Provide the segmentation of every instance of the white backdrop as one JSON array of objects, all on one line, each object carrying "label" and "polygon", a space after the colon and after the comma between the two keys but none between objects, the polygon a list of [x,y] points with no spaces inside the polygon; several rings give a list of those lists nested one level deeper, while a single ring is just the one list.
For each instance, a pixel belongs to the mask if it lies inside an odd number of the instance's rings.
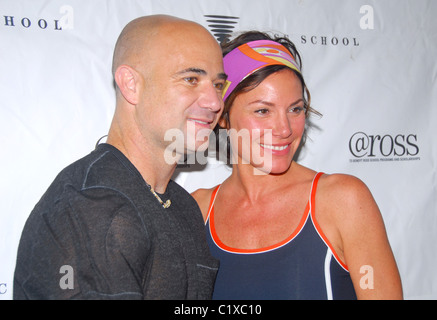
[{"label": "white backdrop", "polygon": [[[227,30],[240,31],[254,29],[287,34],[296,44],[303,57],[303,72],[312,95],[313,106],[324,115],[313,119],[308,141],[300,156],[299,162],[319,171],[350,173],[362,179],[370,188],[382,211],[388,234],[401,274],[406,299],[437,299],[437,293],[437,190],[437,125],[437,1],[431,0],[202,0],[123,0],[50,0],[0,0],[0,178],[0,299],[11,299],[16,252],[22,228],[31,210],[59,171],[67,165],[91,151],[99,137],[107,133],[114,109],[114,91],[110,72],[113,47],[118,34],[127,22],[138,16],[161,13],[174,15],[201,23],[219,37]],[[224,180],[231,171],[222,164],[212,159],[205,168],[192,167],[179,169],[174,179],[189,191],[202,187],[210,187]]]}]

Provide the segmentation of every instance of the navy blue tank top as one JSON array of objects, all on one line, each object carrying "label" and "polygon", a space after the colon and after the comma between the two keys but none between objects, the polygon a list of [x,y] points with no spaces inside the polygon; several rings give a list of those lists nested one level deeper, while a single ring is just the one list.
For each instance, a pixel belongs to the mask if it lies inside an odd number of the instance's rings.
[{"label": "navy blue tank top", "polygon": [[314,178],[308,203],[298,227],[287,239],[273,246],[254,250],[231,248],[222,243],[215,232],[214,223],[214,202],[220,187],[219,185],[212,194],[206,223],[207,239],[212,255],[221,261],[213,294],[213,299],[226,300],[281,300],[304,299],[316,300],[335,299],[357,299],[347,267],[339,260],[327,239],[323,234],[315,219],[315,193],[318,180],[323,173],[318,173]]}]

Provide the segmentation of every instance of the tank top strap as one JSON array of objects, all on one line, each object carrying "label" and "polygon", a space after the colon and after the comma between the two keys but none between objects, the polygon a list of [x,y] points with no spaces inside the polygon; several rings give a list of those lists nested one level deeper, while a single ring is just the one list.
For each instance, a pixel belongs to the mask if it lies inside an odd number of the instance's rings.
[{"label": "tank top strap", "polygon": [[322,239],[325,243],[330,249],[334,257],[341,266],[345,270],[349,272],[347,265],[340,259],[333,246],[330,242],[329,240],[324,233],[322,229],[318,223],[316,216],[316,208],[315,203],[316,193],[318,182],[320,178],[324,173],[320,172],[318,172],[313,181],[310,198],[310,215],[314,226],[317,232]]},{"label": "tank top strap", "polygon": [[208,209],[207,216],[205,222],[206,223],[209,219],[211,212],[213,209],[216,197],[219,189],[220,189],[221,185],[221,184],[217,186],[216,186],[211,195],[210,203]]},{"label": "tank top strap", "polygon": [[315,199],[317,187],[320,178],[324,173],[322,172],[318,172],[315,176],[313,180],[310,193],[310,197],[309,199],[311,212],[315,211]]},{"label": "tank top strap", "polygon": [[[315,210],[315,198],[317,186],[318,182],[320,178],[324,173],[322,172],[318,172],[315,176],[312,183],[309,200],[310,208],[310,212],[314,212],[312,211]],[[208,209],[207,216],[205,221],[206,223],[209,219],[211,212],[213,209],[217,194],[221,186],[221,184],[215,187],[211,195],[210,203]]]}]

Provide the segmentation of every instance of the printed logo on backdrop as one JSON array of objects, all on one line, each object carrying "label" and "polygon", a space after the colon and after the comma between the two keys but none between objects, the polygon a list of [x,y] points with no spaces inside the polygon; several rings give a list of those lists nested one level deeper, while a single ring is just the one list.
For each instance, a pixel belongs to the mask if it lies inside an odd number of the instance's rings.
[{"label": "printed logo on backdrop", "polygon": [[367,162],[387,162],[410,161],[415,161],[420,160],[420,151],[417,134],[387,134],[383,135],[379,134],[368,134],[364,132],[356,132],[351,137],[349,141],[349,150],[351,155],[350,162],[354,163]]},{"label": "printed logo on backdrop", "polygon": [[[351,36],[331,35],[332,36],[324,35],[310,35],[302,34],[299,39],[301,44],[305,45],[326,46],[333,46],[356,47],[360,46],[359,38]],[[206,15],[203,17],[207,18],[208,26],[218,41],[220,43],[230,37],[238,23],[239,17],[219,15]],[[357,22],[361,30],[374,30],[374,8],[370,5],[362,5],[359,9]]]},{"label": "printed logo on backdrop", "polygon": [[7,292],[7,283],[0,283],[0,295],[6,294]]},{"label": "printed logo on backdrop", "polygon": [[[351,36],[331,35],[300,35],[300,43],[304,45],[325,46],[333,46],[356,47],[360,46],[360,42],[358,37]],[[359,9],[359,16],[358,23],[361,30],[374,30],[374,10],[372,6],[368,5],[362,5]]]},{"label": "printed logo on backdrop", "polygon": [[226,41],[226,39],[230,38],[235,28],[238,23],[239,17],[219,15],[206,15],[203,17],[207,18],[208,26],[213,35],[217,38],[218,42],[221,43]]},{"label": "printed logo on backdrop", "polygon": [[59,31],[66,30],[74,28],[74,11],[72,6],[68,5],[63,5],[59,7],[58,14],[51,16],[38,16],[38,17],[25,15],[21,16],[2,13],[3,19],[3,24],[2,24],[4,28],[20,28],[26,30],[26,29],[51,30]]}]

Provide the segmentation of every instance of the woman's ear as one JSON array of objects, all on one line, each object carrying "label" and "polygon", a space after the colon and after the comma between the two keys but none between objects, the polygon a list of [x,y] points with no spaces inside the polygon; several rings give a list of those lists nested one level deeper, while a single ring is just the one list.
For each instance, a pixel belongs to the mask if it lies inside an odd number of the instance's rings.
[{"label": "woman's ear", "polygon": [[218,123],[220,127],[225,129],[229,129],[230,125],[229,127],[228,113],[223,113],[218,122]]},{"label": "woman's ear", "polygon": [[117,85],[120,92],[127,102],[135,106],[138,102],[139,98],[138,91],[139,93],[138,87],[139,75],[136,70],[135,70],[129,66],[125,65],[120,65],[116,70],[114,75],[114,79]]}]

